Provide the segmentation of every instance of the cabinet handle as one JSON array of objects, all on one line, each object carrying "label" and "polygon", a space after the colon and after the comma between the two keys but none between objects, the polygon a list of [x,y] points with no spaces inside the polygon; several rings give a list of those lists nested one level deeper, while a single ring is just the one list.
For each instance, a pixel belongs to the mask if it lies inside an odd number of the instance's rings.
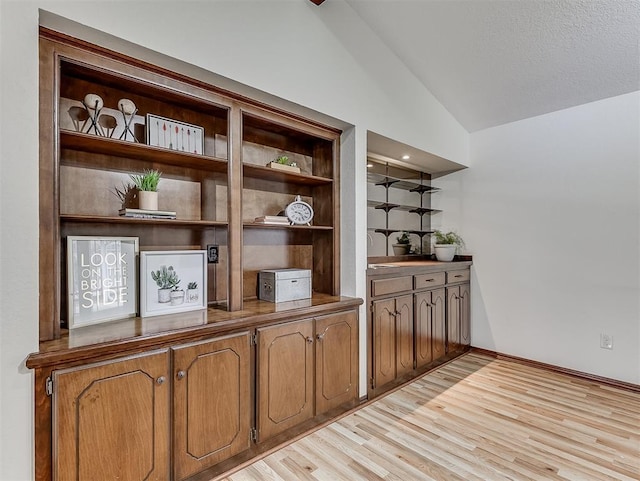
[{"label": "cabinet handle", "polygon": [[177,373],[177,379],[179,380],[183,379],[186,375],[186,372],[182,370],[179,370]]},{"label": "cabinet handle", "polygon": [[323,339],[325,335],[325,333],[321,333],[323,334],[318,334],[316,335],[316,339],[319,341],[323,340]]},{"label": "cabinet handle", "polygon": [[313,337],[310,336],[306,338],[306,339],[309,344],[313,343],[314,339],[313,341]]},{"label": "cabinet handle", "polygon": [[388,311],[389,315],[395,318],[396,316],[396,312]]},{"label": "cabinet handle", "polygon": [[461,275],[454,275],[454,278],[460,278],[464,276]]},{"label": "cabinet handle", "polygon": [[425,282],[432,282],[435,280],[432,278],[428,279],[425,279]]},{"label": "cabinet handle", "polygon": [[161,376],[156,379],[156,383],[159,385],[161,385],[165,382],[166,378],[163,376]]},{"label": "cabinet handle", "polygon": [[396,316],[400,316],[403,314],[399,311],[396,311],[395,314]]}]

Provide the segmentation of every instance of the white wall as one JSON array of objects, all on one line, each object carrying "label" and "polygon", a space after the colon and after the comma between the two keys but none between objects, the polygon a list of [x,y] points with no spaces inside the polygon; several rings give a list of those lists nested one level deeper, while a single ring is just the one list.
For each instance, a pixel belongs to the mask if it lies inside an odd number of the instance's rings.
[{"label": "white wall", "polygon": [[[1,85],[0,90],[0,212],[2,220],[0,238],[0,373],[0,479],[13,481],[32,479],[32,375],[23,368],[24,358],[37,349],[37,281],[38,193],[37,188],[38,140],[38,7],[92,28],[61,21],[64,29],[90,41],[146,58],[199,77],[213,72],[356,126],[347,132],[342,169],[343,205],[355,206],[343,215],[343,293],[365,297],[364,274],[366,267],[366,130],[370,130],[460,163],[468,164],[468,134],[372,33],[342,0],[331,0],[320,8],[302,0],[236,0],[199,2],[191,1],[108,1],[0,0]],[[192,64],[187,66],[106,35],[98,35],[93,28]],[[364,336],[361,340],[361,360],[364,356]],[[361,390],[364,386],[364,371],[361,375]],[[47,16],[49,22],[56,23],[55,17]]]},{"label": "white wall", "polygon": [[[447,227],[457,227],[474,257],[472,296],[472,342],[475,346],[633,383],[640,384],[640,236],[640,92],[625,95],[489,129],[471,135],[471,168],[436,181],[444,190],[439,198]],[[614,349],[610,351],[599,348],[600,332],[614,337]]]}]

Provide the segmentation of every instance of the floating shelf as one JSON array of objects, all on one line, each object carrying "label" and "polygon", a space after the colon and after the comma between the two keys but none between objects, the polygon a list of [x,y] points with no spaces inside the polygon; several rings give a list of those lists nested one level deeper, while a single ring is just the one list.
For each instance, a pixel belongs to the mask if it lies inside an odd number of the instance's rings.
[{"label": "floating shelf", "polygon": [[422,193],[434,193],[441,190],[438,188],[421,183],[419,179],[403,179],[371,172],[368,172],[367,177],[368,183],[383,186],[386,188],[390,187]]},{"label": "floating shelf", "polygon": [[383,210],[388,213],[390,210],[406,211],[411,213],[415,213],[422,216],[426,214],[431,215],[441,212],[441,210],[422,207],[418,207],[406,205],[396,204],[391,203],[374,201],[368,201],[368,206],[376,209]]}]

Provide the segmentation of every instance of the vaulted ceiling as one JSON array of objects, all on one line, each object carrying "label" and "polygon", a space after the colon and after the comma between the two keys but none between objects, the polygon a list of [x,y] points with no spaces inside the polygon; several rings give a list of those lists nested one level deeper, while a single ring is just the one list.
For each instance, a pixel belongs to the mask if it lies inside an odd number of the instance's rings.
[{"label": "vaulted ceiling", "polygon": [[[640,0],[345,0],[362,19],[466,129],[470,132],[634,91],[640,89]],[[332,0],[328,0],[318,8],[325,8]]]}]

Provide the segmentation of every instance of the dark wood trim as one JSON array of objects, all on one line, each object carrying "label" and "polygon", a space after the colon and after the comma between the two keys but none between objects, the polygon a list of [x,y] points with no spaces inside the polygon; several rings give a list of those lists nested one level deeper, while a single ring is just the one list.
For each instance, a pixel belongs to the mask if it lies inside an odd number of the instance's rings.
[{"label": "dark wood trim", "polygon": [[587,381],[599,383],[633,392],[640,392],[640,385],[635,384],[596,375],[554,365],[519,357],[501,353],[494,351],[475,347],[471,347],[471,352],[480,354],[495,358],[500,360],[504,360],[526,365],[562,374],[564,374]]},{"label": "dark wood trim", "polygon": [[65,34],[40,25],[39,29],[40,37],[100,55],[179,81],[186,83],[240,102],[273,112],[287,118],[323,129],[331,131],[337,135],[341,135],[341,130],[266,104],[239,94],[187,76],[109,49]]}]

